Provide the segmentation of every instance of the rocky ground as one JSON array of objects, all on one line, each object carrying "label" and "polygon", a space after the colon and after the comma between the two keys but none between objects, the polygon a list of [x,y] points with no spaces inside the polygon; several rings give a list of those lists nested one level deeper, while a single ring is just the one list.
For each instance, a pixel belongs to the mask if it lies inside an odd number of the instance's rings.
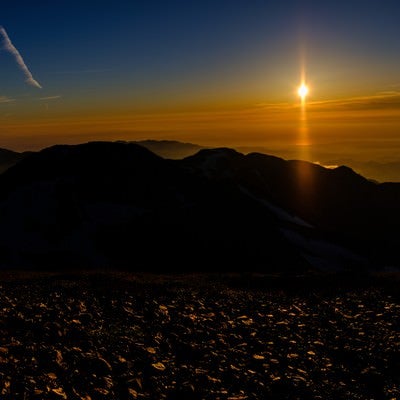
[{"label": "rocky ground", "polygon": [[223,280],[191,277],[172,280],[129,276],[89,275],[34,276],[4,277],[0,280],[0,399],[232,399],[400,399],[400,298],[395,291],[377,287],[360,287],[331,290],[316,288],[301,290],[275,287],[269,288],[222,284]]}]

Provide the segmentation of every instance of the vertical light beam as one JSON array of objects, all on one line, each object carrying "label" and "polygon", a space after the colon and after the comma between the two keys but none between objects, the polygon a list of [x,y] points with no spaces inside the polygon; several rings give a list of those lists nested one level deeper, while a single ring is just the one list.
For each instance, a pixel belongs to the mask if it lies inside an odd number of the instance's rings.
[{"label": "vertical light beam", "polygon": [[299,150],[298,155],[299,160],[308,161],[308,162],[299,161],[297,165],[298,185],[298,200],[302,207],[306,209],[311,206],[312,206],[314,197],[313,194],[313,174],[310,156],[310,148],[309,129],[307,117],[306,100],[309,90],[306,84],[306,75],[304,53],[301,57],[300,85],[297,93],[300,98],[300,108],[297,146]]}]

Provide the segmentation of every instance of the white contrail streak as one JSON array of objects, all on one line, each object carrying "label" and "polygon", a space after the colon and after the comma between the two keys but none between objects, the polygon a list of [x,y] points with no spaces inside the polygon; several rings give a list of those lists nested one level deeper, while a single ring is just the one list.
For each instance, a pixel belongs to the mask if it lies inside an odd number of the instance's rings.
[{"label": "white contrail streak", "polygon": [[17,63],[20,68],[24,74],[26,78],[26,82],[32,86],[39,88],[43,88],[33,77],[31,73],[25,63],[20,53],[12,43],[5,29],[0,25],[0,34],[3,38],[4,48],[8,51],[14,56]]}]

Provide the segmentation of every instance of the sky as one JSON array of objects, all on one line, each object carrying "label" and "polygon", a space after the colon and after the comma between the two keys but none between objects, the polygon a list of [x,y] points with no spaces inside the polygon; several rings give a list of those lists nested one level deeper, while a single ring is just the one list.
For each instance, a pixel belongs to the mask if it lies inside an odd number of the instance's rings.
[{"label": "sky", "polygon": [[[0,29],[0,146],[16,150],[32,150],[58,143],[77,143],[92,140],[112,140],[171,139],[217,146],[263,146],[271,151],[292,152],[296,156],[312,160],[343,157],[396,161],[400,143],[400,2],[363,0],[312,1],[218,0],[75,1],[28,1],[12,0],[1,4]],[[303,108],[296,93],[302,78],[302,71],[310,90]]]}]

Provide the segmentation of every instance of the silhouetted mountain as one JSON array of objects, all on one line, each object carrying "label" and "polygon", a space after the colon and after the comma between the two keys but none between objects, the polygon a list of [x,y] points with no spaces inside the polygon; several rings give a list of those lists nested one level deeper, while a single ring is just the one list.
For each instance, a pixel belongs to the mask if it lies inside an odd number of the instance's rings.
[{"label": "silhouetted mountain", "polygon": [[371,161],[359,161],[355,160],[348,158],[350,159],[332,159],[328,160],[323,164],[331,165],[335,165],[344,164],[349,165],[357,171],[362,175],[370,179],[381,182],[400,182],[400,161],[383,162]]},{"label": "silhouetted mountain", "polygon": [[397,253],[399,242],[397,231],[400,224],[400,184],[374,184],[346,167],[328,169],[306,162],[284,160],[276,157],[253,153],[246,156],[231,149],[205,149],[182,160],[165,159],[134,143],[92,142],[75,146],[57,145],[30,155],[0,175],[0,212],[2,223],[0,235],[1,264],[6,267],[63,268],[108,267],[160,271],[221,271],[300,272],[315,268],[335,270],[399,264]]},{"label": "silhouetted mountain", "polygon": [[[398,262],[397,248],[400,242],[397,232],[400,222],[400,184],[392,183],[377,184],[366,179],[344,165],[334,169],[324,168],[318,165],[302,161],[286,161],[276,157],[253,153],[243,156],[230,150],[224,153],[226,157],[218,157],[216,150],[204,150],[184,161],[196,169],[205,171],[208,176],[218,179],[228,176],[258,198],[272,202],[293,215],[299,216],[324,233],[345,243],[349,243],[364,254],[367,247],[369,256],[373,256],[374,262],[383,263]],[[208,165],[203,161],[208,159]]]},{"label": "silhouetted mountain", "polygon": [[286,269],[305,268],[306,263],[287,243],[279,231],[271,213],[230,183],[218,184],[193,173],[176,161],[162,159],[141,146],[127,143],[106,143],[98,142],[74,146],[55,146],[31,155],[0,176],[0,212],[2,216],[2,231],[0,235],[3,265],[16,266],[60,267],[113,266],[144,270],[222,270],[253,269],[280,270],[284,264]]},{"label": "silhouetted mountain", "polygon": [[29,153],[20,153],[5,149],[0,148],[0,174],[11,166],[15,164],[22,159]]}]

